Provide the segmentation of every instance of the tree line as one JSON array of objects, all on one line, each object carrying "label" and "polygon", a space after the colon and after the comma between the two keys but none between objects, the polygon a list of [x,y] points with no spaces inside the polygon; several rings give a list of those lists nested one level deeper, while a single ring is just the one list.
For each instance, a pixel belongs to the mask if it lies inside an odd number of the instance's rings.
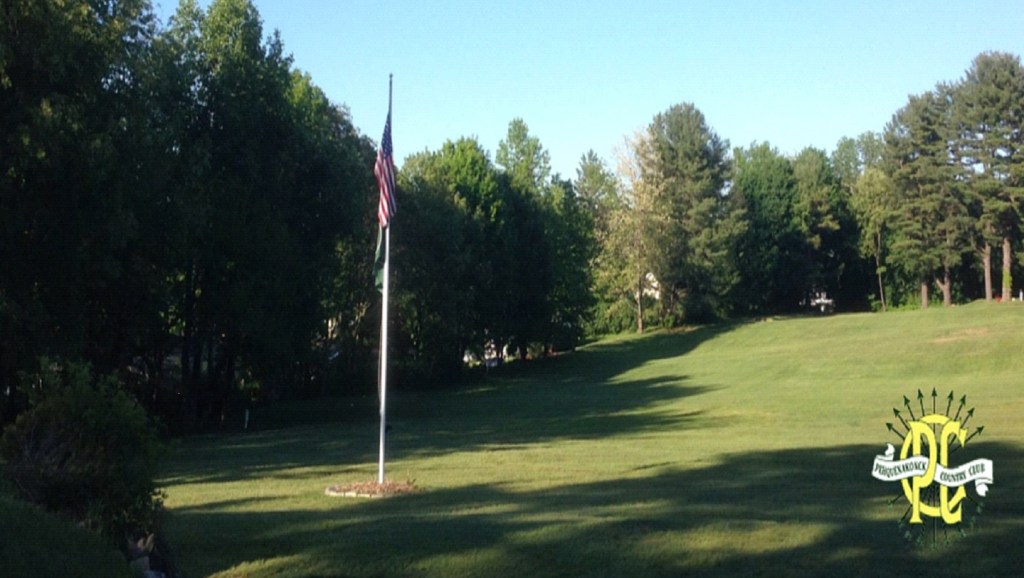
[{"label": "tree line", "polygon": [[[694,105],[685,102],[655,116],[650,125],[625,141],[614,172],[592,153],[582,156],[576,190],[593,217],[599,248],[594,264],[596,308],[591,323],[597,331],[643,328],[645,321],[669,325],[728,317],[797,312],[825,297],[843,310],[930,305],[936,288],[944,305],[976,298],[1012,300],[1013,274],[1022,266],[1012,251],[1020,246],[1024,183],[1024,74],[1018,55],[988,51],[977,56],[961,78],[909,98],[881,131],[841,139],[831,155],[810,147],[789,158],[764,141],[730,151]],[[992,249],[1001,250],[1001,294],[994,296]]]},{"label": "tree line", "polygon": [[[187,0],[164,26],[145,0],[47,2],[7,2],[0,28],[0,361],[0,410],[6,422],[26,407],[41,374],[65,362],[86,361],[97,375],[113,374],[149,410],[182,431],[221,421],[257,401],[374,390],[381,300],[373,285],[376,189],[373,172],[376,143],[353,127],[350,115],[294,66],[277,34],[267,34],[250,0],[214,0],[206,10]],[[909,98],[882,132],[842,139],[830,155],[813,147],[788,157],[765,142],[731,150],[692,103],[673,105],[624,142],[613,168],[591,151],[582,156],[574,178],[552,174],[548,153],[523,119],[513,119],[493,158],[477,139],[462,137],[405,158],[397,179],[399,211],[392,230],[392,356],[399,386],[425,387],[459,378],[468,360],[534,356],[573,347],[588,335],[803,310],[825,295],[846,311],[930,303],[934,285],[945,303],[993,295],[992,248],[1002,249],[1002,300],[1009,300],[1019,243],[1024,75],[1017,55],[980,54],[961,79]]]},{"label": "tree line", "polygon": [[[381,300],[373,284],[376,187],[372,168],[377,144],[354,128],[348,110],[331,102],[307,74],[295,69],[278,35],[265,33],[258,12],[249,0],[216,0],[204,11],[195,0],[183,0],[166,26],[157,21],[146,0],[103,2],[8,2],[0,21],[0,169],[0,421],[7,422],[30,405],[56,368],[72,366],[79,382],[83,360],[100,383],[112,374],[149,410],[183,432],[219,422],[257,401],[316,396],[339,391],[373,392]],[[393,340],[398,385],[423,386],[458,377],[467,351],[483,358],[487,349],[521,357],[551,347],[572,345],[582,337],[581,319],[589,308],[590,227],[568,181],[551,178],[548,153],[517,118],[493,162],[481,146],[467,138],[409,158],[399,178],[401,217],[395,222]]]},{"label": "tree line", "polygon": [[356,254],[363,251],[372,216],[374,143],[354,129],[348,111],[331,103],[308,75],[295,70],[277,35],[265,35],[256,8],[246,0],[218,0],[202,11],[194,0],[184,0],[167,26],[160,26],[145,0],[121,0],[114,2],[9,2],[0,21],[0,110],[3,133],[0,139],[0,375],[4,419],[24,409],[40,365],[85,359],[97,374],[119,373],[124,384],[146,406],[184,428],[217,420],[245,397],[303,395],[316,387],[328,313],[371,300]]}]

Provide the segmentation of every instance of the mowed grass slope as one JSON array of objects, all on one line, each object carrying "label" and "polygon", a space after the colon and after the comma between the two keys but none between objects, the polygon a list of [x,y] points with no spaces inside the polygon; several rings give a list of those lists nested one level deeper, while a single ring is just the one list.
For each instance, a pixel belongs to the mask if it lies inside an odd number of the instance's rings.
[{"label": "mowed grass slope", "polygon": [[[382,500],[358,500],[324,497],[325,486],[376,478],[376,400],[320,402],[310,412],[337,411],[338,422],[252,433],[188,439],[181,443],[163,478],[172,515],[167,527],[181,567],[191,576],[554,576],[801,575],[1017,574],[1024,554],[1024,305],[975,304],[949,309],[772,320],[606,340],[554,360],[509,366],[472,388],[450,392],[393,396],[388,479],[415,481],[421,493]],[[888,504],[899,488],[871,478],[872,458],[897,438],[884,427],[906,395],[914,399],[921,388],[929,412],[933,386],[941,414],[950,389],[977,409],[969,425],[986,428],[950,461],[993,458],[996,474],[981,516],[966,538],[937,529],[939,547],[909,545],[896,524],[907,503]]]},{"label": "mowed grass slope", "polygon": [[133,574],[125,558],[114,546],[90,531],[73,526],[70,522],[10,496],[8,488],[0,488],[0,575],[4,578],[70,577],[75,576],[101,576],[109,578],[132,578]]}]

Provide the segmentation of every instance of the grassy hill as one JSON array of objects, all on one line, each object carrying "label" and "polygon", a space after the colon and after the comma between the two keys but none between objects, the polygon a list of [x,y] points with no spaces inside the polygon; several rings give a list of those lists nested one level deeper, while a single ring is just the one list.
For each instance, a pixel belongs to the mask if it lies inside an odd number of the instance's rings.
[{"label": "grassy hill", "polygon": [[8,578],[68,577],[79,576],[132,577],[129,566],[123,555],[95,534],[86,530],[74,527],[67,521],[42,511],[36,507],[15,499],[0,490],[0,576]]},{"label": "grassy hill", "polygon": [[[326,485],[375,479],[377,439],[375,399],[343,400],[291,407],[291,412],[336,413],[339,421],[253,433],[195,438],[182,442],[164,477],[172,518],[167,526],[180,564],[190,576],[445,576],[802,575],[1012,574],[1024,560],[1024,306],[982,304],[908,312],[768,320],[605,340],[551,361],[507,366],[471,388],[451,392],[393,396],[388,479],[414,480],[421,493],[383,500],[325,498]],[[950,460],[952,465],[981,457],[993,459],[997,473],[979,518],[975,502],[964,502],[966,538],[929,522],[918,546],[905,539],[897,522],[907,507],[898,487],[870,477],[873,457],[899,438],[885,428],[905,395],[931,410],[933,387],[940,414],[950,391],[976,409],[969,426],[986,429]]]}]

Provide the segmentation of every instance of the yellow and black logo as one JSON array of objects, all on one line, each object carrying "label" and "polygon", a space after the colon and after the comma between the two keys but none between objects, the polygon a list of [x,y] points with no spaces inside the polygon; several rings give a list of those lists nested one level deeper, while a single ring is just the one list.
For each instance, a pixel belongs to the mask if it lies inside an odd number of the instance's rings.
[{"label": "yellow and black logo", "polygon": [[[893,413],[899,422],[886,424],[887,428],[901,439],[899,458],[895,456],[895,447],[889,443],[884,454],[876,456],[872,468],[872,477],[887,482],[900,482],[903,491],[890,502],[891,505],[905,497],[908,504],[899,524],[911,524],[904,535],[909,539],[922,539],[924,519],[932,517],[935,530],[940,519],[944,525],[944,536],[949,528],[955,526],[962,533],[959,525],[963,520],[963,509],[965,498],[976,505],[976,512],[981,513],[981,498],[987,494],[988,486],[993,483],[993,463],[990,459],[979,458],[951,468],[951,457],[984,431],[984,426],[976,426],[974,433],[969,433],[969,423],[974,415],[974,407],[964,412],[967,402],[966,395],[962,396],[953,414],[954,396],[952,390],[946,398],[945,413],[938,413],[937,393],[934,388],[931,395],[932,412],[926,412],[925,395],[919,389],[917,396],[917,413],[909,397],[904,396],[903,410],[893,408]],[[965,487],[973,481],[978,498],[969,496]],[[937,530],[932,539],[937,540]]]}]

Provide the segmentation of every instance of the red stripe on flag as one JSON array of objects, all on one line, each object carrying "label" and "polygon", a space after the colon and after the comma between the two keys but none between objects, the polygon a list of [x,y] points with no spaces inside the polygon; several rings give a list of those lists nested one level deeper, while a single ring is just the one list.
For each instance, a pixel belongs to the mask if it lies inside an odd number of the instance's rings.
[{"label": "red stripe on flag", "polygon": [[380,197],[378,208],[378,218],[381,226],[386,228],[397,211],[395,196],[395,177],[391,133],[391,114],[389,109],[380,149],[377,155],[374,171],[379,185]]}]

